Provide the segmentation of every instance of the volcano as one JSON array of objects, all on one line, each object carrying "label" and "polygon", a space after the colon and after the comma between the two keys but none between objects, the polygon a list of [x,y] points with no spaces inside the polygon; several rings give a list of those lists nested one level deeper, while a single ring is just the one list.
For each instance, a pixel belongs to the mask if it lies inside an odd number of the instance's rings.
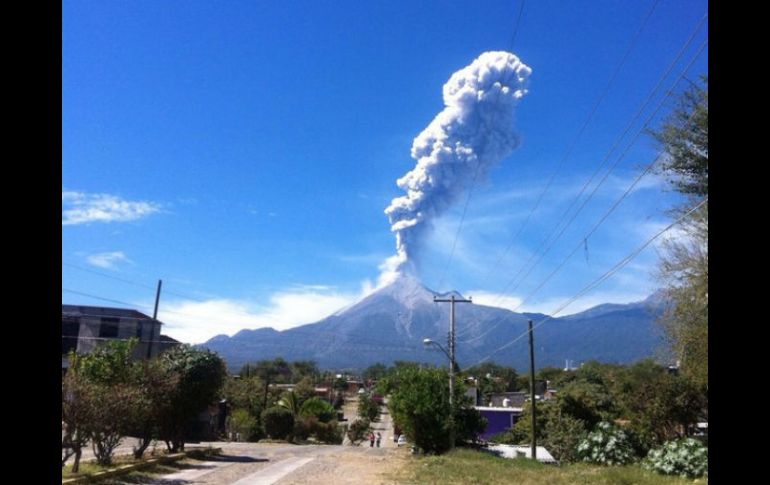
[{"label": "volcano", "polygon": [[[430,338],[446,347],[449,323],[449,304],[433,302],[434,297],[449,298],[453,295],[463,298],[459,292],[438,293],[426,288],[414,276],[400,275],[396,280],[355,303],[319,321],[280,332],[270,328],[244,329],[232,336],[219,335],[200,345],[217,352],[226,362],[230,371],[236,371],[247,362],[280,357],[288,361],[312,360],[322,369],[362,369],[376,363],[389,365],[398,360],[423,362],[438,365],[445,365],[448,359],[438,348],[422,346],[423,338]],[[580,313],[549,320],[534,330],[536,367],[562,366],[566,359],[578,362],[594,359],[604,362],[625,363],[652,356],[663,343],[654,322],[662,312],[663,304],[659,298],[652,297],[637,303],[600,305]],[[456,304],[456,360],[462,369],[488,357],[490,361],[511,366],[521,371],[528,369],[528,343],[525,337],[502,350],[495,352],[500,347],[526,332],[529,318],[536,324],[547,316],[542,314],[516,313],[506,309],[475,304]]]}]

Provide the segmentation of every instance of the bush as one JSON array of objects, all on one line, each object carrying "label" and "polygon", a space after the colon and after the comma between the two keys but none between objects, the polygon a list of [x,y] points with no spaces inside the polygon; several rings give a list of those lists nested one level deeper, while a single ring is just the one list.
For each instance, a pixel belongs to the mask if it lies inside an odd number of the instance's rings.
[{"label": "bush", "polygon": [[235,433],[239,436],[238,441],[251,441],[254,437],[257,426],[257,421],[246,409],[235,409],[227,419],[227,428],[231,433]]},{"label": "bush", "polygon": [[367,434],[370,429],[370,420],[363,418],[365,419],[357,419],[350,424],[347,431],[347,435],[351,442],[355,443],[359,443],[364,440]]},{"label": "bush", "polygon": [[582,440],[577,448],[577,456],[584,461],[605,465],[622,465],[630,463],[634,460],[634,453],[629,439],[626,433],[607,422],[600,422],[594,431],[589,433],[588,437]]},{"label": "bush", "polygon": [[695,439],[688,438],[680,440],[666,442],[662,447],[651,450],[643,463],[644,468],[663,474],[674,475],[679,475],[684,478],[693,478],[708,475],[708,449]]},{"label": "bush", "polygon": [[341,444],[343,440],[343,434],[338,425],[337,421],[332,421],[327,423],[319,422],[316,425],[314,434],[317,439],[322,442],[332,444]]},{"label": "bush", "polygon": [[292,435],[294,427],[294,418],[292,414],[288,409],[281,407],[271,407],[264,411],[261,417],[266,434],[271,438],[276,439],[290,439]]}]

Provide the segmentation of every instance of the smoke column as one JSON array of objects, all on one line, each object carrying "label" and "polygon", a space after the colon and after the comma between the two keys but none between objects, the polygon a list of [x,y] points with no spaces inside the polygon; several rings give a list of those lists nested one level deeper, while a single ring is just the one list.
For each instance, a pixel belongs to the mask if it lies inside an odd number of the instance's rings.
[{"label": "smoke column", "polygon": [[527,93],[526,86],[531,70],[514,55],[505,51],[484,52],[469,65],[453,74],[443,88],[443,98],[445,107],[413,141],[411,156],[417,161],[416,166],[397,181],[397,185],[407,193],[403,196],[395,198],[385,210],[396,236],[397,253],[381,265],[380,284],[386,284],[402,273],[413,273],[415,254],[435,218],[443,214],[460,196],[475,179],[483,180],[491,167],[510,154],[519,144],[519,137],[514,129],[514,108],[522,96]]}]

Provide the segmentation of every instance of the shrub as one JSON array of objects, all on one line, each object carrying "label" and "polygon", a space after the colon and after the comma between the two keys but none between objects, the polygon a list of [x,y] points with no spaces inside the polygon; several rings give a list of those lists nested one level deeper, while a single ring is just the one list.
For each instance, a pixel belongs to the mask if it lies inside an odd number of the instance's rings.
[{"label": "shrub", "polygon": [[257,421],[246,409],[235,409],[227,419],[227,427],[231,433],[236,433],[240,436],[239,440],[250,441],[255,436],[255,429],[257,426]]},{"label": "shrub", "polygon": [[352,443],[359,443],[365,439],[367,433],[370,429],[370,420],[363,418],[365,419],[357,419],[350,424],[347,431],[348,437]]},{"label": "shrub", "polygon": [[596,427],[594,431],[589,434],[587,438],[583,439],[577,447],[577,457],[584,461],[606,465],[623,465],[632,462],[634,458],[633,448],[627,435],[624,431],[619,429],[608,422],[600,422]]},{"label": "shrub", "polygon": [[680,440],[666,442],[661,448],[650,450],[643,464],[644,468],[663,474],[674,475],[679,475],[684,478],[693,478],[708,475],[708,449],[695,439],[688,438]]},{"label": "shrub", "polygon": [[294,418],[292,414],[288,409],[281,407],[271,407],[264,411],[261,417],[266,434],[271,438],[276,439],[290,439],[294,428]]},{"label": "shrub", "polygon": [[309,414],[308,416],[301,416],[295,420],[294,426],[293,435],[295,439],[303,440],[307,440],[309,436],[313,434],[315,427],[318,422],[318,418]]},{"label": "shrub", "polygon": [[337,421],[332,421],[327,423],[319,422],[315,425],[314,435],[321,442],[333,444],[341,444],[343,440],[343,435],[341,430],[339,429]]}]

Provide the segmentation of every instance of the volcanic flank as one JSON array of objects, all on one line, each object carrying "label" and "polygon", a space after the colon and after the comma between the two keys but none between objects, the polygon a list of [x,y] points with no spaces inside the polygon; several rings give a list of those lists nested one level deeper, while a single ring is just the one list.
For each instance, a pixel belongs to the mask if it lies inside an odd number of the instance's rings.
[{"label": "volcanic flank", "polygon": [[[427,337],[445,345],[447,338],[449,314],[448,305],[433,302],[434,296],[466,296],[456,292],[438,294],[425,287],[414,276],[401,274],[390,284],[383,287],[354,304],[319,321],[280,332],[270,328],[244,329],[231,337],[220,335],[201,345],[217,352],[225,359],[231,371],[236,371],[247,362],[280,357],[286,360],[313,360],[322,369],[361,369],[379,362],[390,366],[396,359],[446,365],[446,357],[441,351],[423,347],[422,340]],[[594,359],[610,362],[629,362],[650,356],[661,342],[655,331],[654,319],[660,313],[662,301],[649,299],[643,302],[621,305],[603,305],[581,313],[550,320],[536,330],[537,367],[549,365],[562,366],[566,358],[577,362]],[[500,352],[492,352],[526,331],[526,321],[531,318],[536,323],[545,317],[540,314],[518,314],[505,309],[473,304],[456,306],[457,362],[463,368],[491,355],[490,360],[525,370],[528,364],[527,341],[524,337]]]}]

